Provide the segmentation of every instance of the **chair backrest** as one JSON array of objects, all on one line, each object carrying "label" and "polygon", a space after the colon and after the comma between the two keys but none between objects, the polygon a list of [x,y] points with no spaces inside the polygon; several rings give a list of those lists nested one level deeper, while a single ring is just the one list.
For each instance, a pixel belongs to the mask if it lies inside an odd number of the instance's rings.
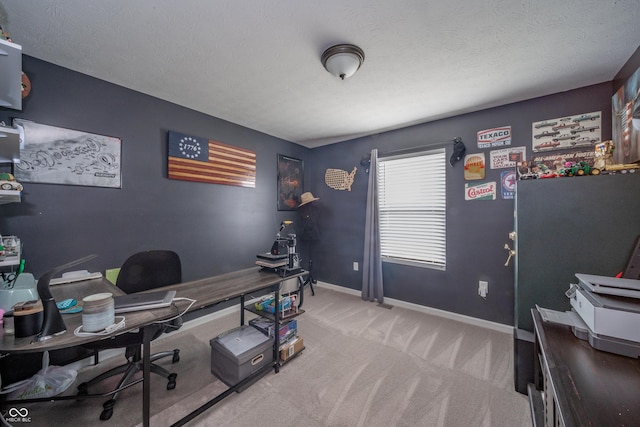
[{"label": "chair backrest", "polygon": [[169,250],[152,250],[137,253],[129,257],[122,266],[117,278],[116,285],[126,293],[132,293],[147,290],[179,283],[182,281],[181,262],[177,253]]}]

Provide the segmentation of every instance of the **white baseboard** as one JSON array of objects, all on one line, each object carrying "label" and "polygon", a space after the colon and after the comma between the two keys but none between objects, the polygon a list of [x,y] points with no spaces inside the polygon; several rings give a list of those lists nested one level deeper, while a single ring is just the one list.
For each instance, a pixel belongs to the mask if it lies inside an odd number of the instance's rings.
[{"label": "white baseboard", "polygon": [[[513,326],[502,324],[447,311],[394,299],[384,297],[384,303],[390,305],[421,312],[473,325],[512,335],[515,332]],[[356,296],[361,297],[361,291],[353,289],[318,281],[317,286],[344,293]]]},{"label": "white baseboard", "polygon": [[[512,335],[515,332],[513,326],[503,324],[447,311],[394,299],[385,297],[384,302],[390,305],[421,312],[485,328]],[[197,318],[185,323],[179,332],[197,326],[238,311],[240,309],[238,305],[234,305],[225,309]],[[317,286],[348,294],[355,296],[361,297],[361,291],[353,289],[318,281]],[[260,299],[258,298],[247,303],[252,303]]]}]

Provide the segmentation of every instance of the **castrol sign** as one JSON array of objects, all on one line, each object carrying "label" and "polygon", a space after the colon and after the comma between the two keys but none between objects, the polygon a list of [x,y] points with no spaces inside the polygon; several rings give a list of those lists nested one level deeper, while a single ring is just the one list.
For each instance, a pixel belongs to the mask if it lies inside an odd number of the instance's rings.
[{"label": "castrol sign", "polygon": [[477,133],[477,138],[478,148],[485,148],[509,145],[511,145],[511,126],[506,126],[484,130]]},{"label": "castrol sign", "polygon": [[465,184],[465,200],[496,200],[496,182],[488,182],[483,184],[473,185]]}]

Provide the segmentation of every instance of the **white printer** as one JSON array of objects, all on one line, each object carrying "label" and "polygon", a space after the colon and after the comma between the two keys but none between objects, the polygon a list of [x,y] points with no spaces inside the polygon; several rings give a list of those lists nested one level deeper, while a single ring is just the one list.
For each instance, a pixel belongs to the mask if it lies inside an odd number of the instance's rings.
[{"label": "white printer", "polygon": [[537,307],[543,320],[572,326],[573,333],[580,339],[588,340],[592,347],[605,351],[632,357],[640,357],[640,280],[628,279],[577,273],[578,284],[571,284],[566,296],[570,299],[572,311],[564,313]]}]

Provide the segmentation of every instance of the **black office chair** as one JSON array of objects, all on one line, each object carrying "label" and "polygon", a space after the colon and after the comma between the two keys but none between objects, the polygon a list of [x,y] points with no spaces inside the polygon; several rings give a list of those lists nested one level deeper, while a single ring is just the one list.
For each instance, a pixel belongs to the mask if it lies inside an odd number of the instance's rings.
[{"label": "black office chair", "polygon": [[[128,294],[170,285],[180,283],[182,279],[180,258],[175,252],[166,250],[154,250],[137,253],[129,257],[123,264],[117,277],[116,286]],[[125,354],[127,363],[105,372],[90,380],[79,385],[78,392],[79,396],[88,394],[88,388],[112,376],[124,373],[116,388],[117,389],[128,384],[135,374],[143,370],[142,354],[143,334],[141,329],[138,333],[127,333],[86,345],[96,352],[100,350],[126,347]],[[150,355],[150,371],[168,379],[167,390],[175,389],[177,373],[169,373],[166,369],[153,363],[161,358],[172,357],[172,364],[179,361],[179,349],[172,350]],[[114,405],[119,394],[117,390],[103,405],[103,410],[100,416],[101,421],[111,419]],[[169,332],[180,327],[181,323],[179,318],[167,324],[158,324],[152,339],[156,339],[165,332]]]}]

